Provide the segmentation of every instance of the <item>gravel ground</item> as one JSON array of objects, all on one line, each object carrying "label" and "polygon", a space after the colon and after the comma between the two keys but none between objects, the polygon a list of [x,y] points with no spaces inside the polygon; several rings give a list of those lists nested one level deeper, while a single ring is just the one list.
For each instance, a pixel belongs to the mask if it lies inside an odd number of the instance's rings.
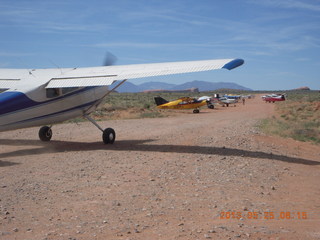
[{"label": "gravel ground", "polygon": [[193,114],[189,111],[183,111],[177,116],[165,118],[149,119],[115,120],[99,123],[105,127],[111,127],[116,130],[117,138],[114,145],[104,145],[101,140],[101,134],[91,123],[69,124],[61,124],[53,127],[54,136],[52,141],[46,144],[37,139],[38,128],[25,129],[0,133],[0,239],[42,240],[61,239],[75,240],[102,239],[320,239],[320,173],[320,146],[263,135],[256,127],[259,120],[272,115],[275,105],[262,102],[259,96],[235,107],[220,107],[214,110],[204,109],[198,114]]}]

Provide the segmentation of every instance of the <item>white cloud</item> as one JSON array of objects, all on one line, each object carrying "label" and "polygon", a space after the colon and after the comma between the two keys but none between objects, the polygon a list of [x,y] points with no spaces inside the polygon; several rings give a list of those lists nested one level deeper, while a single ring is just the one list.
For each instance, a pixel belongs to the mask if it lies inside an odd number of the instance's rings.
[{"label": "white cloud", "polygon": [[251,0],[248,2],[252,3],[266,6],[279,8],[294,9],[306,10],[313,11],[320,11],[320,3],[315,1],[309,1],[289,0],[265,0],[261,1]]}]

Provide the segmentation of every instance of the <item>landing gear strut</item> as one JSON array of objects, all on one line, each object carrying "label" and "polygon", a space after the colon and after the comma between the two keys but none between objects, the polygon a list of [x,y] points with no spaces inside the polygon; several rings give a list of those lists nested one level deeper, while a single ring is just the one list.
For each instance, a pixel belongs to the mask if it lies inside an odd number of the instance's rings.
[{"label": "landing gear strut", "polygon": [[88,115],[84,115],[84,117],[94,124],[98,129],[102,131],[102,139],[105,144],[113,144],[115,140],[116,136],[114,129],[110,128],[106,128],[104,131],[97,123],[97,122]]},{"label": "landing gear strut", "polygon": [[39,137],[41,141],[50,141],[52,137],[52,133],[51,126],[50,127],[46,126],[44,126],[40,128],[39,133]]}]

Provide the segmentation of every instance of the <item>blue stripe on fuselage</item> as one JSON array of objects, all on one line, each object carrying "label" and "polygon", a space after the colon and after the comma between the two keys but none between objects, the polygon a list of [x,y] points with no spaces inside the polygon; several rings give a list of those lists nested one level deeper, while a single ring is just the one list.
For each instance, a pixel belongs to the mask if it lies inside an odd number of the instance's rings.
[{"label": "blue stripe on fuselage", "polygon": [[12,91],[8,91],[1,93],[0,94],[0,115],[27,109],[27,108],[31,108],[40,105],[45,104],[65,98],[83,92],[90,90],[96,87],[86,87],[64,95],[51,99],[42,102],[38,102],[34,101],[31,99],[25,94],[21,92]]},{"label": "blue stripe on fuselage", "polygon": [[36,102],[35,102],[29,98],[24,94],[20,92],[4,92],[0,94],[0,115],[7,114],[5,113],[13,112],[18,110],[27,108],[35,105]]},{"label": "blue stripe on fuselage", "polygon": [[56,112],[49,114],[32,118],[23,120],[21,121],[14,122],[9,124],[2,125],[2,127],[10,126],[13,125],[17,124],[26,123],[32,121],[34,121],[48,118],[63,114],[67,112],[72,111],[83,108],[84,107],[90,106],[96,103],[98,101],[96,100],[85,104],[80,105],[67,109],[57,112]]}]

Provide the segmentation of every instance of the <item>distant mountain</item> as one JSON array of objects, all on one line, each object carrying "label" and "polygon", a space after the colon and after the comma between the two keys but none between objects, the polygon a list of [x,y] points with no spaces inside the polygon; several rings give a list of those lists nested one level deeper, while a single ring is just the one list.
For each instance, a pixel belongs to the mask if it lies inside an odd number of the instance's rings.
[{"label": "distant mountain", "polygon": [[180,90],[194,88],[198,88],[200,92],[201,91],[209,91],[219,89],[228,89],[247,90],[252,90],[235,83],[227,82],[214,82],[200,81],[194,80],[196,81],[188,82],[183,84],[177,85],[173,88],[170,90]]},{"label": "distant mountain", "polygon": [[138,86],[144,90],[142,91],[146,90],[163,89],[169,90],[175,87],[177,85],[173,84],[160,82],[148,82],[141,84]]},{"label": "distant mountain", "polygon": [[306,86],[302,87],[300,87],[292,90],[299,90],[310,91],[310,88]]},{"label": "distant mountain", "polygon": [[[210,91],[220,89],[231,89],[244,90],[248,90],[250,91],[252,89],[247,88],[235,83],[229,82],[215,82],[199,81],[195,80],[195,81],[185,83],[177,85],[178,84],[172,84],[160,82],[148,82],[138,85],[136,85],[131,82],[126,82],[118,88],[117,87],[116,91],[121,92],[142,92],[148,90],[162,89],[163,90],[183,90],[193,88],[198,88],[200,92],[201,91]],[[115,84],[114,83],[111,87],[115,86]]]},{"label": "distant mountain", "polygon": [[[144,91],[140,87],[130,82],[126,81],[126,82],[122,84],[119,88],[116,89],[117,92],[139,92]],[[110,90],[111,89],[117,85],[119,83],[117,82],[113,84],[110,86]]]}]

